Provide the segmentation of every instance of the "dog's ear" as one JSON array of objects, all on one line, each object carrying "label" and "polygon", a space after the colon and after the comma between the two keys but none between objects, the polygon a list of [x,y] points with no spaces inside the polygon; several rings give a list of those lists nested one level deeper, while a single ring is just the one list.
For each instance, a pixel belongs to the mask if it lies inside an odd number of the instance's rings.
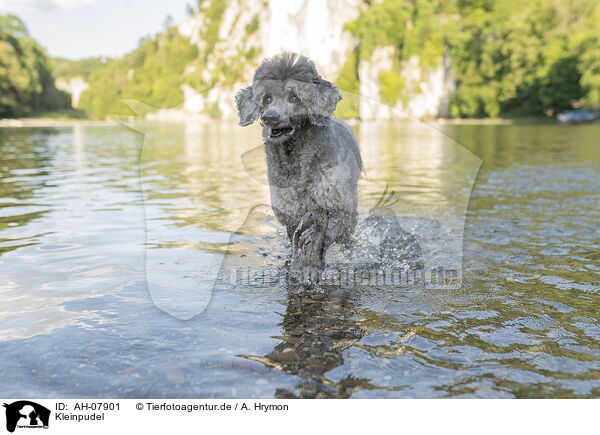
[{"label": "dog's ear", "polygon": [[308,95],[308,100],[307,109],[310,122],[314,125],[323,127],[327,126],[337,105],[342,99],[342,95],[338,88],[333,84],[319,77],[320,78],[314,80],[312,84],[307,87]]},{"label": "dog's ear", "polygon": [[254,97],[253,86],[248,87],[243,89],[238,92],[235,97],[235,101],[238,113],[240,120],[239,124],[242,126],[246,126],[252,124],[258,117],[258,106],[255,101]]}]

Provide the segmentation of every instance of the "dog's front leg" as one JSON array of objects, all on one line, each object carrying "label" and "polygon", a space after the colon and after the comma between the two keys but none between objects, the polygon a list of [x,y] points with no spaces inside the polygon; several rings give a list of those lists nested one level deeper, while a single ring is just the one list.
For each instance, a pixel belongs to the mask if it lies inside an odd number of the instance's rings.
[{"label": "dog's front leg", "polygon": [[299,279],[303,284],[309,285],[314,284],[319,280],[324,268],[324,261],[327,221],[327,213],[317,207],[315,207],[305,214],[301,219],[292,237],[292,269],[296,274],[300,274]]}]

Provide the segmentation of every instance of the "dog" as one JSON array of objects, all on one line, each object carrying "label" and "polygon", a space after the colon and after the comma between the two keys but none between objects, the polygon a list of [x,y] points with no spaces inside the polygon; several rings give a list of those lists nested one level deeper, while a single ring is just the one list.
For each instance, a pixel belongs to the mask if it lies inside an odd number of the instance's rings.
[{"label": "dog", "polygon": [[332,116],[342,96],[338,88],[320,76],[313,62],[304,56],[285,52],[264,61],[255,72],[252,84],[236,93],[235,100],[241,126],[247,126],[260,119],[267,161],[272,208],[279,222],[285,227],[292,246],[292,270],[304,285],[311,285],[318,281],[324,269],[326,251],[334,242],[348,244],[357,222],[357,184],[363,166],[357,139],[349,126]]}]

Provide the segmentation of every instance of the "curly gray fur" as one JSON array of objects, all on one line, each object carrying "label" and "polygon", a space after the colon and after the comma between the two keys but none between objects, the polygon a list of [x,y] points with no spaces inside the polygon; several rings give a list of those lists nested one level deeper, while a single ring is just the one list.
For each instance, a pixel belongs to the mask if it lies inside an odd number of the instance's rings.
[{"label": "curly gray fur", "polygon": [[357,139],[350,128],[332,115],[342,95],[335,85],[323,79],[318,73],[312,61],[305,57],[290,53],[284,53],[263,62],[255,72],[252,85],[239,91],[235,98],[241,126],[246,126],[260,118],[267,159],[272,207],[279,221],[285,226],[292,245],[292,266],[294,270],[302,273],[302,282],[310,284],[319,278],[324,266],[324,257],[329,246],[335,242],[347,243],[356,225],[357,219],[357,184],[362,165]]}]

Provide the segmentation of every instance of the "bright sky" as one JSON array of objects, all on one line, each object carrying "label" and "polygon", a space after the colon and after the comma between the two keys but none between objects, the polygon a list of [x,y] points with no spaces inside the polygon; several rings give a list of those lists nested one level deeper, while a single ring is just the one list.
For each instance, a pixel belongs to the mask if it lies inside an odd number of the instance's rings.
[{"label": "bright sky", "polygon": [[196,0],[0,0],[0,13],[12,13],[20,17],[26,24],[30,34],[47,50],[50,56],[74,59],[101,56],[120,56],[135,48],[140,38],[161,31],[167,15],[171,15],[176,23],[186,19],[186,3],[196,4]]}]

